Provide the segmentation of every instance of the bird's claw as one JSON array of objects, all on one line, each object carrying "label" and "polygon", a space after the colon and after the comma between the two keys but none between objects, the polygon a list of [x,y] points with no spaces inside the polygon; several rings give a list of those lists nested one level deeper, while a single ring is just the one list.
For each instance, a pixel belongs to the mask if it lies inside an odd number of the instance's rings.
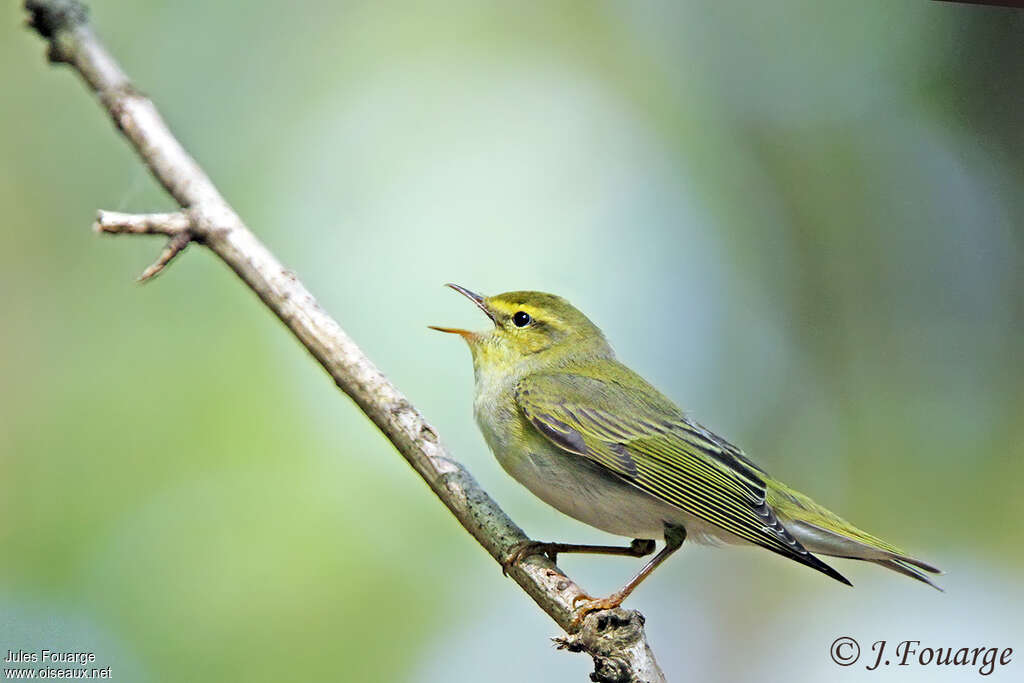
[{"label": "bird's claw", "polygon": [[552,562],[556,562],[557,553],[553,551],[551,543],[528,540],[519,543],[513,548],[501,564],[503,576],[507,576],[512,567],[531,555],[543,555],[549,558]]},{"label": "bird's claw", "polygon": [[[592,612],[600,611],[619,607],[625,598],[617,593],[605,598],[594,598],[584,593],[580,593],[572,599],[572,605],[575,610],[575,615],[570,625],[570,631],[576,631],[581,627],[586,616]],[[578,606],[578,602],[583,604]]]}]

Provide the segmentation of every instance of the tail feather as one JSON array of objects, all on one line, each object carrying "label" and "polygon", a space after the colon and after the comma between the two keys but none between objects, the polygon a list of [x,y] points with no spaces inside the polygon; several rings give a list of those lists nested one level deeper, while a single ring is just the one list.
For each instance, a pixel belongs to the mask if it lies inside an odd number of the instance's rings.
[{"label": "tail feather", "polygon": [[912,565],[917,568],[930,573],[940,575],[944,573],[943,571],[930,564],[914,558],[903,555],[894,555],[893,559],[908,564]]},{"label": "tail feather", "polygon": [[[874,562],[879,565],[887,568],[925,583],[939,591],[944,592],[942,588],[936,584],[926,575],[912,566],[906,561],[898,559],[892,559],[888,560],[875,560]],[[940,573],[932,567],[929,571],[936,573]]]},{"label": "tail feather", "polygon": [[769,498],[772,507],[787,530],[810,552],[828,556],[861,560],[874,563],[927,584],[941,591],[942,589],[923,573],[942,574],[940,570],[932,565],[907,555],[900,549],[855,527],[806,496],[773,481]]},{"label": "tail feather", "polygon": [[871,545],[856,539],[852,539],[837,532],[822,528],[806,522],[791,522],[786,527],[809,551],[828,556],[868,561],[921,581],[941,591],[943,590],[923,573],[942,574],[941,570],[927,563],[896,551]]}]

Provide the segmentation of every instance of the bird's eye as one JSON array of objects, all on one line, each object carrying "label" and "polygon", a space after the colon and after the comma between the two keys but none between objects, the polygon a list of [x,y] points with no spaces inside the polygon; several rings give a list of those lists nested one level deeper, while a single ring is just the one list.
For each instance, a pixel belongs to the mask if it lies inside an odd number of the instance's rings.
[{"label": "bird's eye", "polygon": [[512,317],[513,324],[517,327],[521,328],[525,327],[530,324],[532,320],[531,316],[527,313],[523,311],[517,311]]}]

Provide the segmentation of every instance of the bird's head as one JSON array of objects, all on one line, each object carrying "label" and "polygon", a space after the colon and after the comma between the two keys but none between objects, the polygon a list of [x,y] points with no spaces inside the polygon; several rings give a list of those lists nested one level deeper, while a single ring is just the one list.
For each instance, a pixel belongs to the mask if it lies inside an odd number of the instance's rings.
[{"label": "bird's head", "polygon": [[460,335],[468,342],[477,370],[499,371],[511,373],[561,364],[577,358],[612,356],[612,351],[600,329],[582,313],[563,298],[547,293],[532,291],[514,291],[486,297],[454,284],[446,285],[462,294],[475,303],[493,323],[493,328],[485,331],[473,332],[462,329],[431,326],[435,330]]}]

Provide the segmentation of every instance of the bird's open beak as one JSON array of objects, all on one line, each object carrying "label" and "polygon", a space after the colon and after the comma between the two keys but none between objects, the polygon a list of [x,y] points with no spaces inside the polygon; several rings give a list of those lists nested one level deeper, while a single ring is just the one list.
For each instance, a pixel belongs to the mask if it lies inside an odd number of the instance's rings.
[{"label": "bird's open beak", "polygon": [[[476,304],[488,317],[491,321],[496,323],[494,316],[491,311],[487,308],[484,297],[461,286],[451,283],[447,283],[446,286],[456,291],[465,296]],[[431,329],[447,333],[458,334],[467,340],[476,335],[476,333],[463,329],[435,326],[427,326]]]}]

